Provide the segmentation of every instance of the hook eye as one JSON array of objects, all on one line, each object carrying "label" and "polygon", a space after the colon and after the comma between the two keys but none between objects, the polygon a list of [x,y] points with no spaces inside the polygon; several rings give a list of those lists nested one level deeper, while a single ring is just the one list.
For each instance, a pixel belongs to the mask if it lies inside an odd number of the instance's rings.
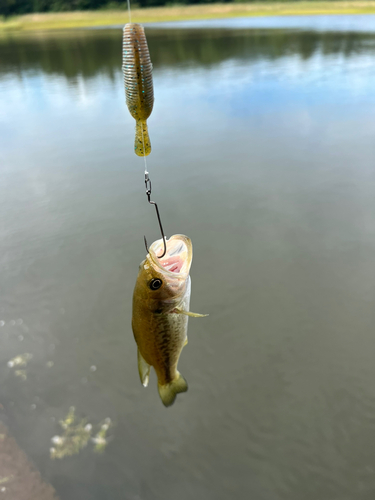
[{"label": "hook eye", "polygon": [[152,279],[149,284],[149,288],[152,290],[157,290],[161,287],[163,283],[161,279],[157,278],[156,279]]}]

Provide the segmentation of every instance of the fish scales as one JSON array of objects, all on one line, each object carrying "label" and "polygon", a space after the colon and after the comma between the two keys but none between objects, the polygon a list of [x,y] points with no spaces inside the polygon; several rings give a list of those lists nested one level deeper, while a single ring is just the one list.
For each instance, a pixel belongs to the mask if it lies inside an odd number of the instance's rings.
[{"label": "fish scales", "polygon": [[[166,384],[171,382],[177,375],[177,366],[181,351],[187,339],[187,335],[188,317],[181,315],[168,312],[151,312],[147,301],[139,301],[135,300],[133,324],[135,338],[144,360],[156,370],[159,384]],[[176,301],[172,304],[176,307],[181,306],[188,311],[190,295],[190,277],[189,279],[184,298]],[[135,297],[139,292],[136,286],[135,293]],[[141,328],[142,334],[138,333]]]},{"label": "fish scales", "polygon": [[123,64],[122,66],[124,78],[126,101],[130,114],[136,121],[136,128],[134,149],[137,156],[146,156],[150,154],[151,150],[151,145],[148,132],[147,121],[152,111],[154,102],[154,97],[152,71],[152,65],[144,29],[140,24],[133,23],[129,23],[125,25],[123,32]]},{"label": "fish scales", "polygon": [[187,391],[188,387],[186,381],[178,371],[177,366],[182,349],[187,343],[188,316],[203,316],[189,312],[191,287],[191,282],[189,274],[192,258],[192,247],[191,240],[183,235],[173,235],[166,243],[166,255],[159,259],[163,244],[161,239],[151,245],[146,259],[141,263],[133,295],[133,303],[132,326],[134,335],[138,348],[138,365],[141,381],[145,387],[148,383],[151,365],[154,369],[158,379],[158,386],[159,394],[165,407],[172,405],[178,393]]}]

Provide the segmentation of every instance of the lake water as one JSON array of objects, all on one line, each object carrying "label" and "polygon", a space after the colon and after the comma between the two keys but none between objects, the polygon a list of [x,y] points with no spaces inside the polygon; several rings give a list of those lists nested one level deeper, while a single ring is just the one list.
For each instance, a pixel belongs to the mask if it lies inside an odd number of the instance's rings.
[{"label": "lake water", "polygon": [[[134,122],[126,108],[121,69],[121,29],[87,30],[9,36],[0,40],[0,273],[0,415],[45,478],[53,484],[61,500],[226,500],[233,497],[259,500],[373,500],[375,493],[375,311],[375,16],[336,16],[321,18],[276,18],[145,27],[154,69],[155,108],[148,122],[153,150],[147,162],[167,236],[180,232],[193,238],[192,311],[210,314],[209,318],[189,320],[189,342],[178,364],[190,387],[168,410],[160,403],[154,373],[148,390],[139,381],[131,321],[131,298],[139,264],[145,255],[143,235],[151,242],[159,237],[155,213],[144,193],[143,160],[133,154]],[[51,438],[62,431],[57,421],[66,417],[70,406],[95,427],[110,416],[109,444],[102,454],[94,454],[92,442],[76,456],[50,460]],[[25,352],[34,355],[25,366],[8,367],[8,361]]]}]

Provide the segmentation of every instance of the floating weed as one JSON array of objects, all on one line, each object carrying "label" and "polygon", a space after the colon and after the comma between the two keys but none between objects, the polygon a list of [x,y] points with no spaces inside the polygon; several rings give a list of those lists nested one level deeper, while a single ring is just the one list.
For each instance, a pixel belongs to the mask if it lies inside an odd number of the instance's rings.
[{"label": "floating weed", "polygon": [[74,423],[75,417],[75,407],[71,406],[68,413],[66,418],[64,419],[66,420],[60,420],[59,422],[61,426],[63,429],[67,429]]},{"label": "floating weed", "polygon": [[19,377],[20,378],[24,381],[28,380],[27,379],[27,371],[23,369],[19,369],[21,370],[15,370],[14,372],[15,376]]},{"label": "floating weed", "polygon": [[50,455],[51,459],[59,458],[59,459],[77,454],[85,447],[86,447],[90,439],[95,444],[94,451],[99,452],[103,451],[107,444],[106,434],[112,425],[111,419],[107,418],[100,424],[99,429],[95,437],[91,438],[93,431],[93,425],[87,422],[87,419],[83,419],[77,420],[75,413],[75,408],[71,407],[65,419],[60,421],[59,423],[64,432],[62,435],[55,435],[51,440],[53,446],[50,449]]},{"label": "floating weed", "polygon": [[27,380],[27,371],[25,368],[30,360],[33,358],[33,355],[29,353],[23,353],[25,354],[18,355],[10,360],[8,361],[7,366],[10,368],[14,369],[14,374],[19,378],[24,381]]},{"label": "floating weed", "polygon": [[8,361],[7,365],[10,368],[22,366],[26,366],[28,363],[33,357],[33,355],[29,353],[25,353],[17,356]]},{"label": "floating weed", "polygon": [[12,480],[13,478],[13,476],[3,477],[0,476],[0,485],[2,485]]},{"label": "floating weed", "polygon": [[94,449],[94,451],[98,453],[103,452],[108,443],[108,439],[106,437],[107,433],[109,429],[112,425],[111,419],[110,418],[106,418],[102,424],[100,424],[100,429],[96,435],[96,436],[91,439],[94,444],[95,444]]},{"label": "floating weed", "polygon": [[75,411],[75,407],[70,407],[67,417],[59,422],[61,427],[64,431],[63,435],[59,436],[59,435],[54,436],[51,440],[54,446],[50,448],[50,455],[52,459],[57,458],[64,458],[65,456],[69,456],[77,454],[88,444],[91,434],[91,430],[87,425],[87,420],[85,419],[76,420]]}]

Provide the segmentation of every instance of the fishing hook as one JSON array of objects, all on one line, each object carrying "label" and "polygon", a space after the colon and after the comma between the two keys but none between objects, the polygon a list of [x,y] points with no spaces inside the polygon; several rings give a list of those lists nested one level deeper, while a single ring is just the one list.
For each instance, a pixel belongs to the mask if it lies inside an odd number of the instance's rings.
[{"label": "fishing hook", "polygon": [[[151,181],[148,172],[145,172],[145,181],[146,193],[148,200],[149,203],[155,206],[156,212],[163,241],[164,246],[164,250],[162,254],[163,255],[157,256],[159,259],[165,256],[167,248],[166,244],[166,240],[163,229],[159,211],[158,208],[157,203],[153,201],[151,201],[151,188],[152,190]],[[149,253],[146,237],[144,235],[145,248],[146,246],[147,253]]]}]

